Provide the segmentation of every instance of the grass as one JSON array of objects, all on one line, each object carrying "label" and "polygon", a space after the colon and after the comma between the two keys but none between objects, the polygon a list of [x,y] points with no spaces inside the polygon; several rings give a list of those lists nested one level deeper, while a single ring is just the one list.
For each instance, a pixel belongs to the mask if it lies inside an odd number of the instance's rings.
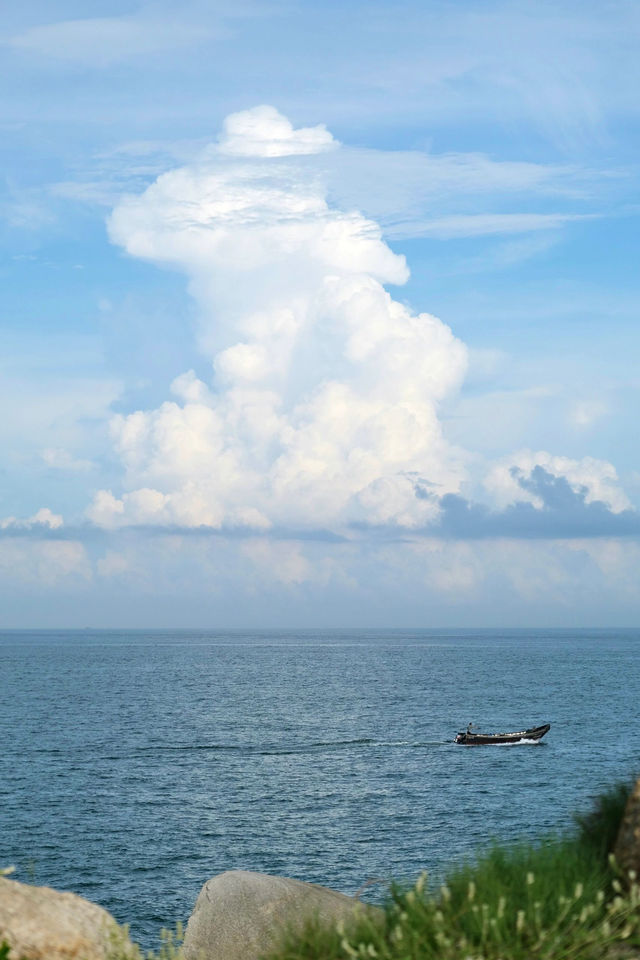
[{"label": "grass", "polygon": [[492,846],[474,862],[452,871],[443,887],[431,892],[424,874],[412,889],[392,888],[381,918],[363,917],[347,930],[343,925],[333,930],[310,924],[301,933],[288,935],[280,949],[270,954],[268,960],[361,960],[481,960],[602,960],[606,957],[640,956],[640,888],[633,878],[623,886],[611,854],[629,790],[628,785],[618,785],[599,799],[592,813],[576,818],[576,831],[572,837],[550,838],[536,845],[522,844],[510,847]]},{"label": "grass", "polygon": [[153,951],[144,952],[137,944],[131,942],[128,937],[128,926],[118,927],[111,939],[108,955],[108,960],[183,960],[183,954],[180,945],[183,939],[182,923],[178,925],[175,933],[168,929],[162,929],[160,936],[161,944],[157,952]]}]

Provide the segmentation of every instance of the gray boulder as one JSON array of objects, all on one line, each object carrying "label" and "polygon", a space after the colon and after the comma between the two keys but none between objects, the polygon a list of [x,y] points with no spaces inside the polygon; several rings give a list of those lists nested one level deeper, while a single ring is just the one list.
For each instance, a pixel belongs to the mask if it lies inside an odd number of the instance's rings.
[{"label": "gray boulder", "polygon": [[5,942],[10,946],[9,960],[100,960],[108,960],[115,955],[122,959],[139,956],[125,932],[108,912],[96,905],[71,893],[64,893],[45,887],[30,886],[0,877],[0,944]]},{"label": "gray boulder", "polygon": [[356,899],[326,888],[297,880],[244,871],[227,871],[210,879],[202,888],[186,928],[183,947],[185,960],[256,960],[276,944],[286,929],[298,929],[311,919],[331,926],[342,920],[346,925],[364,912],[374,918],[382,913],[378,908],[366,906]]}]

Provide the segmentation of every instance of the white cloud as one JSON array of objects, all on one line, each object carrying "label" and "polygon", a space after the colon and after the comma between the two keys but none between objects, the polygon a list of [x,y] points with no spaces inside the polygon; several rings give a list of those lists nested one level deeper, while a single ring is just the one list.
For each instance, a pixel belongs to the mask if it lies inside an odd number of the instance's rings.
[{"label": "white cloud", "polygon": [[263,105],[229,115],[223,123],[223,131],[219,140],[218,149],[220,153],[232,156],[249,157],[276,157],[319,153],[337,147],[337,143],[324,125],[308,128],[294,128],[290,121],[270,105]]},{"label": "white cloud", "polygon": [[87,511],[87,515],[90,520],[99,526],[110,528],[117,526],[119,517],[123,515],[124,511],[124,504],[113,495],[111,491],[101,490],[96,494],[90,507]]},{"label": "white cloud", "polygon": [[201,162],[161,175],[141,196],[127,198],[114,211],[109,222],[110,236],[131,254],[184,270],[201,310],[200,346],[213,364],[214,378],[209,385],[188,372],[175,379],[171,390],[178,400],[112,420],[112,435],[127,472],[128,491],[119,499],[102,490],[88,515],[102,524],[145,523],[222,526],[249,525],[264,529],[270,525],[335,526],[359,519],[410,526],[426,522],[435,512],[433,501],[414,495],[417,479],[444,492],[457,490],[465,472],[460,452],[446,444],[438,417],[439,404],[458,388],[466,369],[466,349],[440,320],[426,314],[415,315],[384,290],[383,283],[403,283],[409,275],[403,257],[394,254],[383,241],[378,225],[359,214],[329,207],[320,182],[282,152],[323,149],[333,141],[323,128],[296,130],[270,107],[231,117],[225,136],[233,136],[235,158],[224,155],[226,139]]},{"label": "white cloud", "polygon": [[602,501],[615,513],[628,509],[630,505],[628,498],[619,485],[618,477],[614,466],[606,461],[588,457],[577,460],[562,456],[556,456],[544,451],[523,450],[501,459],[490,470],[485,480],[485,487],[491,493],[497,506],[505,507],[517,501],[531,502],[537,507],[542,507],[542,502],[536,494],[522,486],[518,481],[521,477],[528,478],[535,467],[539,466],[554,477],[564,478],[576,493],[586,489],[585,502]]},{"label": "white cloud", "polygon": [[28,518],[24,519],[20,519],[13,517],[8,517],[0,520],[0,530],[28,530],[40,528],[45,528],[51,530],[57,530],[63,527],[64,522],[62,516],[54,513],[48,508],[40,508],[35,514]]},{"label": "white cloud", "polygon": [[[309,154],[335,144],[323,127],[296,129],[272,108],[261,107],[230,117],[220,141],[186,165],[159,176],[142,194],[122,199],[109,218],[110,237],[130,254],[184,272],[199,309],[198,347],[211,364],[210,378],[189,369],[172,379],[169,398],[155,408],[113,417],[110,434],[125,471],[122,490],[100,490],[86,513],[93,522],[110,530],[130,526],[179,528],[204,526],[236,535],[269,534],[241,548],[259,564],[281,537],[339,532],[356,541],[361,524],[397,527],[409,533],[439,519],[438,496],[461,491],[472,457],[448,442],[441,426],[441,406],[455,396],[467,368],[467,350],[440,320],[427,314],[417,314],[391,296],[384,284],[402,284],[408,276],[406,263],[384,243],[378,224],[356,211],[329,204],[318,166],[309,163]],[[630,506],[611,464],[586,457],[580,460],[525,450],[499,460],[490,469],[484,485],[499,509],[522,500],[544,506],[528,479],[536,466],[567,482],[577,494],[586,489],[586,503],[601,499],[616,513]],[[474,593],[483,579],[474,549],[458,544],[437,567],[431,564],[431,585],[444,593]],[[283,556],[283,582],[296,583],[315,578],[302,549]],[[551,224],[542,214],[522,229]],[[497,218],[495,230],[518,228]]]}]

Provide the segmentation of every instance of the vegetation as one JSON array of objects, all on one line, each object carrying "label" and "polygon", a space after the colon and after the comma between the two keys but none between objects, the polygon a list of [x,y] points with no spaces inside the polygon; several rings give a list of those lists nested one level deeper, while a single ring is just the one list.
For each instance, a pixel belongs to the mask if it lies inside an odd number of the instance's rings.
[{"label": "vegetation", "polygon": [[537,845],[520,844],[509,848],[494,845],[473,864],[456,869],[438,891],[429,892],[424,874],[412,889],[393,888],[381,918],[363,916],[347,929],[328,930],[312,924],[298,934],[290,934],[281,948],[269,956],[270,960],[437,960],[601,960],[606,957],[638,956],[640,945],[640,888],[634,876],[623,886],[611,854],[629,790],[627,785],[619,785],[600,799],[591,814],[577,818],[577,832],[572,838],[550,838]]},{"label": "vegetation", "polygon": [[585,814],[578,814],[574,818],[578,827],[578,837],[580,845],[585,849],[590,849],[601,862],[605,863],[614,848],[617,836],[631,788],[631,784],[620,782],[598,797],[591,811]]},{"label": "vegetation", "polygon": [[132,944],[129,939],[127,926],[117,928],[111,939],[108,960],[183,960],[183,955],[180,947],[183,937],[182,925],[178,924],[175,934],[166,928],[161,931],[161,944],[158,951],[143,952],[137,944]]}]

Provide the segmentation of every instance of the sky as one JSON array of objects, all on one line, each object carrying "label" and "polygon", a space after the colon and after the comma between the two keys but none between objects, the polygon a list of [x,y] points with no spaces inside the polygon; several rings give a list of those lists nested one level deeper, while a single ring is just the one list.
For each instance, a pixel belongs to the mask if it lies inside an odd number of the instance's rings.
[{"label": "sky", "polygon": [[638,176],[640,7],[634,2],[495,2],[247,0],[207,2],[30,0],[5,11],[0,26],[0,398],[0,627],[378,627],[637,626],[640,620],[640,558]]}]

